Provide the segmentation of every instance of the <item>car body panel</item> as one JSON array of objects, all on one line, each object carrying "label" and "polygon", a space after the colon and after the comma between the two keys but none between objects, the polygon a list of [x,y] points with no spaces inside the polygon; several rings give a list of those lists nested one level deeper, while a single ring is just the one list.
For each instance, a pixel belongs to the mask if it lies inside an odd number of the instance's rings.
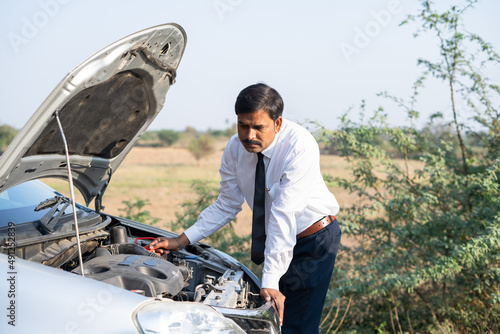
[{"label": "car body panel", "polygon": [[0,254],[0,269],[4,276],[0,281],[0,290],[4,293],[9,305],[1,305],[6,316],[0,323],[0,333],[32,333],[36,326],[38,332],[63,333],[94,333],[98,323],[100,333],[138,333],[133,317],[134,310],[150,298],[94,280],[18,258],[8,264],[8,255]]}]

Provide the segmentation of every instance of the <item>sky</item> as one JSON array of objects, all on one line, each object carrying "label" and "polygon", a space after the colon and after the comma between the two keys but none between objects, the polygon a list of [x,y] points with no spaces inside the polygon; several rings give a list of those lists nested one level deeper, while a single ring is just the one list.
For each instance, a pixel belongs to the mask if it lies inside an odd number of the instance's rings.
[{"label": "sky", "polygon": [[[162,23],[175,22],[185,29],[189,40],[177,74],[177,82],[169,90],[164,108],[151,125],[150,130],[165,129],[184,130],[188,125],[204,132],[208,129],[224,129],[235,123],[234,100],[243,87],[262,81],[278,90],[285,101],[284,117],[298,122],[317,121],[327,128],[334,129],[339,125],[339,117],[351,107],[359,105],[364,98],[371,110],[383,102],[390,122],[397,126],[407,124],[407,115],[389,101],[382,101],[375,94],[384,91],[402,98],[408,98],[414,81],[423,69],[417,66],[417,58],[436,58],[436,40],[427,36],[413,38],[417,25],[398,25],[410,14],[415,14],[420,7],[417,0],[364,0],[354,1],[324,0],[301,1],[289,0],[143,0],[46,0],[24,1],[2,0],[0,7],[0,83],[1,99],[0,123],[20,129],[67,73],[98,50],[131,33]],[[500,53],[500,0],[483,0],[466,17],[466,27],[491,43]],[[436,81],[430,81],[419,105],[422,122],[432,113],[440,111],[447,115],[451,112],[446,87]],[[500,68],[494,67],[489,74],[495,82],[500,82]],[[461,2],[440,0],[439,5]]]}]

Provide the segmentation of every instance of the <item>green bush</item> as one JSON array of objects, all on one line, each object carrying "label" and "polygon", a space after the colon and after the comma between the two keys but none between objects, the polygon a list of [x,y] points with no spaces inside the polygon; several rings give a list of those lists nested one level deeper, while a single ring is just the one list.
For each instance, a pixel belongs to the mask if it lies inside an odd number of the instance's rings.
[{"label": "green bush", "polygon": [[190,153],[194,156],[197,161],[213,153],[215,149],[213,142],[213,138],[206,134],[205,134],[192,138],[188,145],[188,149]]},{"label": "green bush", "polygon": [[[322,141],[334,144],[338,151],[351,164],[352,178],[332,178],[335,182],[359,196],[359,201],[338,213],[345,239],[353,240],[353,246],[342,246],[327,299],[322,330],[349,333],[381,332],[410,333],[500,333],[500,155],[500,113],[497,105],[500,89],[484,76],[486,65],[500,63],[500,59],[487,42],[463,29],[462,16],[476,1],[468,1],[464,7],[454,6],[443,13],[435,12],[431,3],[425,1],[421,12],[407,20],[421,23],[419,34],[434,33],[438,42],[440,59],[436,61],[418,60],[426,71],[415,83],[413,94],[408,102],[385,95],[398,103],[410,120],[410,125],[404,128],[387,125],[383,108],[378,109],[369,122],[355,123],[346,114],[342,119],[342,127],[337,131],[322,131]],[[442,97],[451,102],[451,119],[443,119],[445,126],[440,133],[430,131],[435,117],[431,117],[428,128],[418,132],[414,126],[420,114],[415,107],[418,95],[429,75],[440,80],[449,87],[449,96]],[[379,145],[378,137],[389,140],[391,151]],[[473,115],[472,119],[461,121],[466,114]]]},{"label": "green bush", "polygon": [[165,130],[148,131],[143,134],[139,140],[137,144],[138,146],[155,147],[166,147],[171,146],[178,142],[183,136],[183,133],[175,130]]},{"label": "green bush", "polygon": [[122,202],[125,206],[125,208],[120,208],[119,211],[125,212],[124,218],[143,223],[151,225],[155,225],[160,219],[152,216],[148,210],[144,210],[144,207],[150,204],[149,200],[143,200],[138,197],[134,196],[133,201],[123,200]]},{"label": "green bush", "polygon": [[160,141],[163,145],[161,146],[170,146],[174,144],[181,138],[182,134],[183,133],[173,130],[159,130],[158,132],[157,130],[157,135]]}]

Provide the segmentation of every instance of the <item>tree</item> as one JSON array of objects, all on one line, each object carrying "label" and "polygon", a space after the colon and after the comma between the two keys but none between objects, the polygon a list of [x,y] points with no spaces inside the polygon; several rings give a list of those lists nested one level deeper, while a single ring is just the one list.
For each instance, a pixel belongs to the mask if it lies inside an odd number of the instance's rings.
[{"label": "tree", "polygon": [[162,143],[166,146],[170,146],[177,142],[180,138],[181,137],[181,133],[177,131],[173,130],[159,130],[157,133],[159,141]]},{"label": "tree", "polygon": [[213,140],[208,134],[204,134],[199,136],[195,137],[189,142],[188,149],[193,155],[198,162],[202,158],[203,158],[213,153],[215,149],[213,144]]},{"label": "tree", "polygon": [[[345,114],[339,131],[323,130],[321,140],[333,143],[352,166],[352,179],[330,178],[347,189],[359,195],[359,201],[343,211],[341,220],[344,236],[355,240],[353,247],[341,247],[325,310],[323,331],[338,330],[361,332],[394,332],[477,333],[500,332],[500,183],[500,137],[498,100],[500,88],[483,75],[489,63],[500,64],[500,58],[488,43],[463,28],[462,15],[473,7],[476,1],[468,0],[464,6],[454,6],[441,13],[434,10],[432,2],[422,1],[422,11],[403,23],[416,22],[421,25],[417,35],[433,32],[439,44],[439,60],[418,60],[425,73],[415,81],[413,94],[408,101],[384,94],[408,114],[410,124],[406,127],[394,127],[387,124],[383,108],[378,109],[367,123],[355,123]],[[415,125],[420,113],[416,110],[417,98],[429,75],[447,84],[452,115],[444,122],[453,138],[440,134],[439,142],[431,131],[417,131]],[[394,159],[394,154],[373,143],[381,136],[388,138],[393,149],[403,159]],[[476,138],[482,150],[473,150],[466,139],[467,135]],[[465,114],[473,114],[469,120]],[[417,155],[420,161],[412,160]]]},{"label": "tree", "polygon": [[17,130],[8,125],[0,125],[0,153],[3,152],[15,136],[17,134]]}]

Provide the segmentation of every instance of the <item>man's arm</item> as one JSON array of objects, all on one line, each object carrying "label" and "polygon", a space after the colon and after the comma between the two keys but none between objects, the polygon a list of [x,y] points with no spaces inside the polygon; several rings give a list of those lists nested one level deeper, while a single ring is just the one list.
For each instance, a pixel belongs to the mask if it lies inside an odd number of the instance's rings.
[{"label": "man's arm", "polygon": [[[186,246],[191,243],[195,243],[212,234],[234,219],[237,213],[241,211],[244,200],[242,193],[237,184],[234,153],[234,145],[241,145],[232,138],[229,142],[224,152],[219,170],[221,178],[220,187],[220,193],[216,201],[202,211],[196,223],[185,231],[179,238],[181,244],[181,248]],[[159,247],[168,250],[174,250],[180,245],[175,238],[157,238],[158,242],[153,245],[155,248],[159,242],[163,242]]]},{"label": "man's arm", "polygon": [[214,233],[234,219],[237,214],[241,211],[244,198],[237,181],[235,150],[235,145],[242,145],[238,142],[234,142],[234,136],[229,142],[223,154],[219,171],[221,178],[219,195],[215,202],[201,212],[197,222],[185,231],[185,233],[189,240],[194,243]]}]

